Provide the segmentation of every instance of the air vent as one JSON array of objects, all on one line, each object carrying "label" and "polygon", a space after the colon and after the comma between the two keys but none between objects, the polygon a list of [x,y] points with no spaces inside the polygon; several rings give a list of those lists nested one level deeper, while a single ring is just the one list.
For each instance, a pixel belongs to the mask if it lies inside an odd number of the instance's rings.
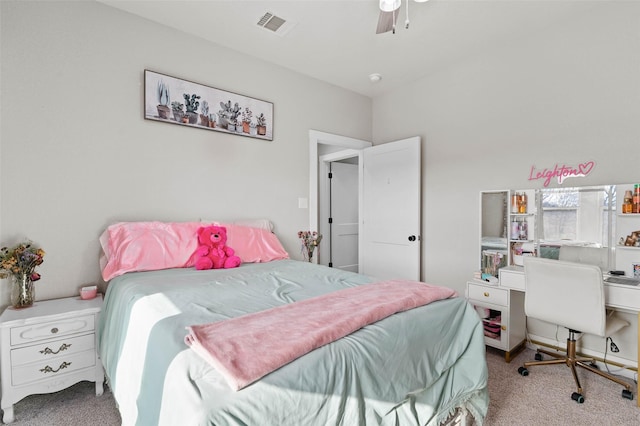
[{"label": "air vent", "polygon": [[257,23],[260,27],[264,28],[281,36],[283,36],[291,30],[295,24],[290,21],[288,21],[269,12],[266,12],[260,19]]}]

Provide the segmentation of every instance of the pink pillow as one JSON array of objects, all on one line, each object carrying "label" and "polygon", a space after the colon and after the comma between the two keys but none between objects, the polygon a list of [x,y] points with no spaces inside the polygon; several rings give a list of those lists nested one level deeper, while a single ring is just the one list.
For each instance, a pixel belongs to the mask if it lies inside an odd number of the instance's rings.
[{"label": "pink pillow", "polygon": [[169,223],[158,222],[124,222],[109,226],[101,236],[100,241],[105,255],[101,262],[103,280],[108,281],[127,272],[138,271],[146,271],[173,268],[180,268],[193,266],[193,262],[189,259],[197,247],[197,229],[203,224],[199,222]]},{"label": "pink pillow", "polygon": [[243,262],[250,263],[257,263],[283,259],[288,259],[289,255],[283,247],[275,234],[266,229],[242,226],[231,224],[220,224],[227,228],[227,241],[226,245],[235,250],[235,254],[239,256]]}]

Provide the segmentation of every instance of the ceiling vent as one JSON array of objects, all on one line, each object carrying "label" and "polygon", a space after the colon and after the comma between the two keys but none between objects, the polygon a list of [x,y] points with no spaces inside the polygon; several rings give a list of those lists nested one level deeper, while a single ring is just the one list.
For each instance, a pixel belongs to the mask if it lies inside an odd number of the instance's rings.
[{"label": "ceiling vent", "polygon": [[280,36],[286,35],[295,25],[295,23],[286,20],[271,13],[267,12],[260,19],[257,23],[260,27],[264,28]]}]

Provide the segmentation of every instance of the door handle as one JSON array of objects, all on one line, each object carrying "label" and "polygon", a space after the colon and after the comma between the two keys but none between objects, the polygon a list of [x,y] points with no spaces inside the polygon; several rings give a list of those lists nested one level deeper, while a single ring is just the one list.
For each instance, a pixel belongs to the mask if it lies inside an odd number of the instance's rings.
[{"label": "door handle", "polygon": [[415,241],[416,241],[416,236],[414,235],[412,235],[408,237],[408,240],[412,242]]}]

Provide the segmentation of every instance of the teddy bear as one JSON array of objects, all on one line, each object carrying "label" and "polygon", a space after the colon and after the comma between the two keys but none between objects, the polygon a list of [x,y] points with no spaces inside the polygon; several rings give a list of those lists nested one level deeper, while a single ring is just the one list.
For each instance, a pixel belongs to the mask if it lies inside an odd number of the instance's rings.
[{"label": "teddy bear", "polygon": [[241,259],[236,255],[234,250],[230,247],[226,246],[227,236],[227,231],[224,226],[213,226],[200,227],[197,231],[198,247],[194,253],[195,259],[195,268],[199,270],[229,268],[233,268],[238,267],[241,263]]}]

